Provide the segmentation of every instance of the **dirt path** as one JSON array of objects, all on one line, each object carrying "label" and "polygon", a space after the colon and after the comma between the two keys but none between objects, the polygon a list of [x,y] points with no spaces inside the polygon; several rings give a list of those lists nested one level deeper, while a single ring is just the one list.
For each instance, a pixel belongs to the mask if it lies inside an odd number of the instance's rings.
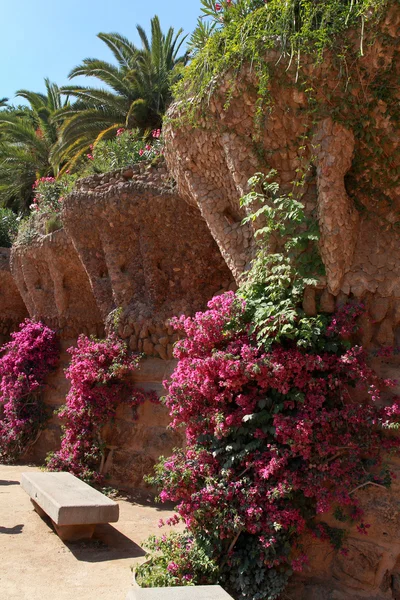
[{"label": "dirt path", "polygon": [[143,560],[144,552],[140,545],[151,534],[160,532],[157,525],[160,518],[171,516],[171,511],[162,510],[145,498],[131,502],[120,500],[120,521],[113,525],[99,526],[94,539],[88,542],[78,542],[74,544],[66,544],[61,541],[48,523],[40,518],[34,511],[27,495],[19,485],[20,475],[23,471],[38,470],[32,467],[0,465],[0,600],[124,600],[132,582],[131,566]]}]

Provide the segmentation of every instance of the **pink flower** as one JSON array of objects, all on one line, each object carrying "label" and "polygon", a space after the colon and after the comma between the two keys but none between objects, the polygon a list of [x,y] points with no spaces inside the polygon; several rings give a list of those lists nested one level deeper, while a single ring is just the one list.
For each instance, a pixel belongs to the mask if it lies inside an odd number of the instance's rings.
[{"label": "pink flower", "polygon": [[92,154],[87,154],[87,158],[90,160],[94,160],[94,158]]},{"label": "pink flower", "polygon": [[144,152],[143,148],[142,150],[141,148],[139,151],[139,156],[143,156]]}]

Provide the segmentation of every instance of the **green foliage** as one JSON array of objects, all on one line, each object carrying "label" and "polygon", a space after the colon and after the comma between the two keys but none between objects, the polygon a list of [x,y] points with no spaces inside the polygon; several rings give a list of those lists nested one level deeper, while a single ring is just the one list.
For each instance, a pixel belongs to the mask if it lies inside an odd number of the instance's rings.
[{"label": "green foliage", "polygon": [[218,578],[218,568],[216,564],[209,556],[207,549],[202,546],[199,540],[195,540],[188,531],[184,533],[173,533],[156,538],[155,536],[150,536],[144,545],[149,551],[146,562],[138,566],[135,571],[136,580],[141,587],[170,587],[188,585],[192,586],[205,584],[216,583]]},{"label": "green foliage", "polygon": [[305,287],[318,284],[318,277],[325,272],[318,250],[319,231],[316,216],[305,214],[302,203],[296,199],[292,193],[282,194],[278,185],[274,180],[277,171],[271,170],[267,176],[258,173],[248,181],[252,190],[242,198],[241,205],[252,212],[244,219],[244,223],[253,222],[256,228],[255,236],[258,241],[259,251],[250,271],[238,294],[246,300],[246,318],[250,325],[250,331],[255,333],[259,342],[268,347],[284,338],[295,340],[298,345],[305,347],[317,346],[322,334],[326,327],[326,320],[324,316],[308,317],[300,308]]},{"label": "green foliage", "polygon": [[5,208],[0,208],[0,247],[11,247],[11,246],[17,235],[19,218],[12,210]]},{"label": "green foliage", "polygon": [[194,31],[191,35],[188,45],[188,49],[192,55],[195,55],[203,49],[214,31],[216,23],[212,23],[202,20],[200,17],[197,22],[197,25]]},{"label": "green foliage", "polygon": [[[294,62],[299,70],[303,54],[312,54],[317,62],[321,60],[325,49],[332,47],[337,54],[342,56],[346,51],[341,34],[350,27],[361,24],[362,28],[366,19],[372,21],[380,16],[390,0],[270,0],[266,3],[258,1],[244,0],[229,3],[221,0],[219,11],[212,0],[202,0],[204,16],[210,17],[215,25],[210,35],[204,36],[204,25],[200,23],[192,36],[191,47],[194,59],[186,70],[183,80],[177,85],[175,92],[179,100],[191,99],[188,110],[195,110],[193,106],[210,96],[218,86],[222,77],[229,73],[230,88],[227,92],[228,103],[237,82],[237,77],[241,66],[245,63],[250,64],[258,79],[259,104],[257,108],[257,118],[260,120],[268,102],[268,86],[270,75],[270,68],[265,58],[268,51],[274,49],[280,53],[280,59],[274,62],[278,65],[283,58],[285,66],[277,67],[281,70]],[[363,40],[361,34],[360,45],[361,53]],[[198,39],[199,46],[195,47]]]},{"label": "green foliage", "polygon": [[16,245],[29,245],[37,237],[38,233],[37,225],[36,220],[36,215],[30,213],[30,215],[22,219],[19,224],[17,237],[15,241]]},{"label": "green foliage", "polygon": [[[224,582],[226,587],[233,590],[243,590],[240,597],[244,600],[275,600],[280,597],[285,588],[292,573],[292,569],[282,568],[266,568],[264,560],[260,553],[257,537],[248,535],[241,535],[238,540],[234,555],[224,570]],[[271,547],[271,560],[279,552],[288,554],[290,550],[289,544],[285,544],[284,536],[283,535],[281,544],[277,543]],[[277,532],[275,537],[279,543],[279,532]]]},{"label": "green foliage", "polygon": [[113,64],[99,59],[87,58],[83,60],[82,64],[74,68],[69,75],[71,79],[77,76],[94,77],[105,87],[100,88],[77,86],[65,86],[63,92],[78,99],[75,105],[67,108],[59,113],[59,118],[65,120],[59,141],[53,152],[53,158],[66,160],[69,167],[73,166],[88,149],[91,144],[95,145],[102,140],[114,137],[118,128],[125,127],[129,129],[140,128],[142,132],[162,126],[162,117],[172,98],[171,87],[180,76],[179,65],[187,59],[179,55],[184,39],[181,28],[176,34],[173,28],[169,28],[166,34],[162,31],[159,19],[156,15],[151,21],[151,39],[140,25],[136,27],[141,41],[141,47],[137,47],[125,37],[116,33],[101,33],[97,36],[104,42],[111,51],[117,64]]},{"label": "green foliage", "polygon": [[59,214],[55,213],[54,212],[47,220],[45,226],[45,233],[48,234],[52,233],[62,228],[63,224]]},{"label": "green foliage", "polygon": [[113,333],[117,334],[122,321],[123,313],[123,307],[117,307],[108,314],[106,318],[106,330]]},{"label": "green foliage", "polygon": [[124,131],[121,129],[114,138],[101,141],[94,146],[92,154],[89,157],[90,163],[89,167],[92,172],[98,173],[102,173],[130,166],[139,162],[153,160],[162,150],[162,142],[158,139],[150,143],[145,140],[139,130],[128,130]]},{"label": "green foliage", "polygon": [[71,192],[74,187],[77,177],[77,175],[64,174],[57,179],[52,177],[42,178],[34,182],[34,198],[33,203],[30,207],[31,210],[41,213],[55,213],[59,214],[61,212],[64,196]]},{"label": "green foliage", "polygon": [[68,105],[62,98],[58,86],[45,79],[46,94],[31,92],[27,90],[19,90],[16,94],[29,102],[29,107],[12,107],[8,110],[0,111],[0,202],[4,205],[12,207],[25,214],[31,202],[33,194],[32,190],[35,180],[41,177],[53,176],[58,172],[59,164],[51,159],[52,148],[57,139],[57,126],[54,120],[55,115],[62,107]]}]

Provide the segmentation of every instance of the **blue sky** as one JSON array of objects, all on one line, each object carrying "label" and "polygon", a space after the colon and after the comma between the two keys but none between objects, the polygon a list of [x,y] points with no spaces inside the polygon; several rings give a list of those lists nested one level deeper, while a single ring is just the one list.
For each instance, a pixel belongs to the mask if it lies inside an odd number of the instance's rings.
[{"label": "blue sky", "polygon": [[[112,55],[104,44],[95,35],[100,32],[118,32],[138,43],[135,24],[141,24],[148,32],[151,18],[157,13],[160,18],[162,28],[165,32],[172,25],[177,31],[181,26],[187,34],[193,30],[200,12],[200,0],[189,0],[189,2],[179,2],[175,0],[71,0],[64,2],[57,0],[19,0],[15,2],[9,0],[2,5],[2,19],[0,39],[0,97],[8,97],[12,101],[18,103],[18,99],[14,100],[15,91],[22,88],[37,91],[43,91],[43,80],[46,76],[60,85],[68,84],[68,72],[86,57],[94,57],[112,61]],[[85,85],[90,82],[86,79],[76,78],[74,82]]]}]

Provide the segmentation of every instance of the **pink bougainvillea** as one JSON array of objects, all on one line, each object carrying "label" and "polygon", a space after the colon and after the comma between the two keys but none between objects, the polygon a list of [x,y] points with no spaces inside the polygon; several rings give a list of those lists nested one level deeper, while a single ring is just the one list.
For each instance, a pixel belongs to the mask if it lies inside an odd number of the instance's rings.
[{"label": "pink bougainvillea", "polygon": [[21,325],[19,331],[11,334],[11,340],[1,348],[0,371],[0,460],[10,462],[17,460],[27,448],[37,437],[47,417],[41,398],[41,394],[47,374],[56,367],[59,357],[59,348],[56,334],[42,323],[27,319]]},{"label": "pink bougainvillea", "polygon": [[[398,421],[399,406],[396,399],[388,406],[382,401],[381,390],[392,386],[392,381],[381,381],[368,365],[363,350],[356,346],[350,348],[337,339],[337,351],[303,350],[289,338],[265,351],[249,332],[249,325],[241,319],[245,304],[231,292],[211,300],[208,310],[193,317],[176,319],[175,326],[187,336],[176,344],[175,353],[178,363],[168,387],[166,402],[172,417],[172,428],[183,427],[186,433],[187,447],[161,463],[153,481],[161,486],[161,499],[177,502],[177,511],[193,534],[213,538],[215,557],[228,555],[227,566],[239,565],[244,573],[247,557],[251,555],[268,569],[300,570],[306,558],[299,548],[294,556],[293,551],[303,531],[316,525],[312,518],[337,506],[348,519],[359,520],[361,529],[366,531],[354,492],[356,487],[372,481],[386,485],[389,475],[382,467],[381,452],[397,449],[400,442],[389,429]],[[361,309],[343,309],[325,333],[328,348],[332,348],[332,335],[350,332]],[[239,577],[235,583],[236,589],[248,590]],[[327,529],[323,527],[317,535],[326,537]],[[273,576],[271,570],[261,577]]]},{"label": "pink bougainvillea", "polygon": [[147,397],[154,401],[156,396],[134,388],[126,379],[127,375],[137,368],[140,357],[130,355],[126,344],[113,334],[103,341],[82,335],[78,339],[77,346],[68,350],[72,357],[71,362],[66,371],[66,376],[72,384],[65,403],[58,415],[64,422],[64,432],[60,450],[49,457],[48,466],[50,470],[67,470],[84,479],[99,482],[103,479],[99,468],[104,448],[102,437],[102,428],[114,417],[119,404],[128,403],[133,407],[138,407]]}]

